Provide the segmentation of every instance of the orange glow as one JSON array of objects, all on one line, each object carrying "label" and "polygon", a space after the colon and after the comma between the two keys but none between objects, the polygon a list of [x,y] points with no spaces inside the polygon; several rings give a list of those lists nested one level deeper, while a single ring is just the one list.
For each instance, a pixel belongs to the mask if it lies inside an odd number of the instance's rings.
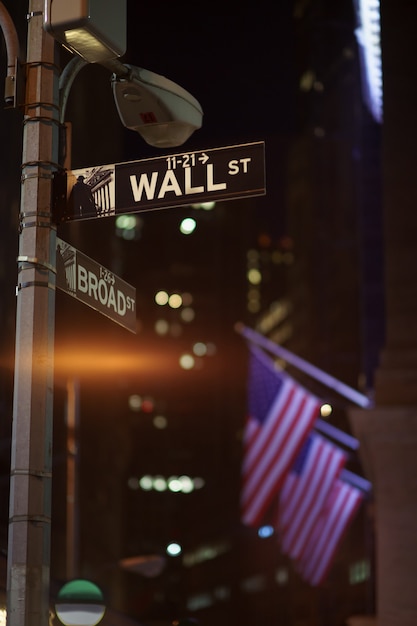
[{"label": "orange glow", "polygon": [[151,350],[137,351],[113,348],[109,346],[101,347],[93,346],[89,347],[67,346],[55,350],[55,373],[62,375],[85,375],[98,376],[120,374],[131,374],[144,372],[148,374],[163,375],[178,369],[177,363],[166,353]]},{"label": "orange glow", "polygon": [[[167,367],[165,358],[165,363],[161,356],[156,354],[146,353],[135,354],[126,352],[103,349],[73,348],[60,349],[55,351],[54,362],[54,367],[57,374],[83,374],[90,373],[95,374],[112,373],[116,371],[124,373],[145,370],[149,372],[158,371]],[[14,365],[13,357],[9,359],[3,359],[0,365],[8,369],[12,369]]]}]

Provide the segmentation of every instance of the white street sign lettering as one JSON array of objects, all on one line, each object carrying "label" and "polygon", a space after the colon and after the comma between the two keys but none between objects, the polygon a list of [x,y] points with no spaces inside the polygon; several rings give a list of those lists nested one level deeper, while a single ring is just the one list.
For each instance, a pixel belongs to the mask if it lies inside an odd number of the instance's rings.
[{"label": "white street sign lettering", "polygon": [[68,173],[65,193],[58,192],[54,194],[56,198],[64,196],[64,202],[56,201],[55,211],[59,221],[86,219],[116,215],[123,213],[146,211],[214,200],[225,200],[265,194],[265,182],[264,141],[166,156],[125,163],[79,169]]},{"label": "white street sign lettering", "polygon": [[63,291],[101,313],[132,332],[136,332],[136,289],[124,281],[116,275],[72,246],[57,237],[57,264],[56,286]]}]

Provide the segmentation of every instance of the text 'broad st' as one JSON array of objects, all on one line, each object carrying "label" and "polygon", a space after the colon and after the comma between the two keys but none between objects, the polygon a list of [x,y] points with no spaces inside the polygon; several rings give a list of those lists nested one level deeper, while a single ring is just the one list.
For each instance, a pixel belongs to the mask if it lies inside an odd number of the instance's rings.
[{"label": "text 'broad st'", "polygon": [[225,200],[265,194],[265,178],[264,141],[172,155],[127,163],[87,168],[70,172],[67,177],[67,198],[64,209],[59,216],[60,220],[75,220],[109,216],[124,213],[145,211],[214,200]]},{"label": "text 'broad st'", "polygon": [[127,283],[112,272],[104,267],[61,239],[57,237],[57,265],[56,286],[61,290],[81,301],[132,332],[136,332],[136,289]]}]

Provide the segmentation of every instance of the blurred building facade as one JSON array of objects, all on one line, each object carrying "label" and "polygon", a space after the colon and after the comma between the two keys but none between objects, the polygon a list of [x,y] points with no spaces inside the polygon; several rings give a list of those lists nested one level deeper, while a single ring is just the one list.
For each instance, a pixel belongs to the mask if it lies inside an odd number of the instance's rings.
[{"label": "blurred building facade", "polygon": [[384,287],[386,311],[386,332],[378,366],[375,372],[375,408],[370,412],[352,411],[350,417],[355,434],[360,438],[364,465],[375,486],[375,514],[377,569],[377,609],[379,626],[387,626],[392,623],[408,626],[416,621],[417,605],[414,591],[416,578],[415,557],[417,550],[414,529],[415,510],[416,414],[416,347],[417,341],[415,283],[416,264],[414,239],[416,230],[415,201],[416,188],[414,173],[416,130],[414,119],[414,105],[416,94],[412,46],[412,26],[416,18],[416,7],[404,2],[384,2],[381,7],[382,33],[382,59],[384,71],[384,120],[382,134],[383,211],[385,272]]}]

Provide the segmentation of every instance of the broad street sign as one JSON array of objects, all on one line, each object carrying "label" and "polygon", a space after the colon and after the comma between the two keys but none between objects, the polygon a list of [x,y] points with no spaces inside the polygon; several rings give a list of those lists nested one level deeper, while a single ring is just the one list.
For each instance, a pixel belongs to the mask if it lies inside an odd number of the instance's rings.
[{"label": "broad street sign", "polygon": [[57,177],[54,195],[55,210],[57,221],[76,220],[139,212],[217,200],[225,200],[265,194],[265,174],[264,141],[225,147],[203,150],[105,166],[99,166],[71,171],[66,174],[66,180]]},{"label": "broad street sign", "polygon": [[57,237],[56,252],[56,265],[57,269],[56,286],[63,291],[101,313],[132,332],[136,333],[136,289],[107,269],[61,239]]}]

